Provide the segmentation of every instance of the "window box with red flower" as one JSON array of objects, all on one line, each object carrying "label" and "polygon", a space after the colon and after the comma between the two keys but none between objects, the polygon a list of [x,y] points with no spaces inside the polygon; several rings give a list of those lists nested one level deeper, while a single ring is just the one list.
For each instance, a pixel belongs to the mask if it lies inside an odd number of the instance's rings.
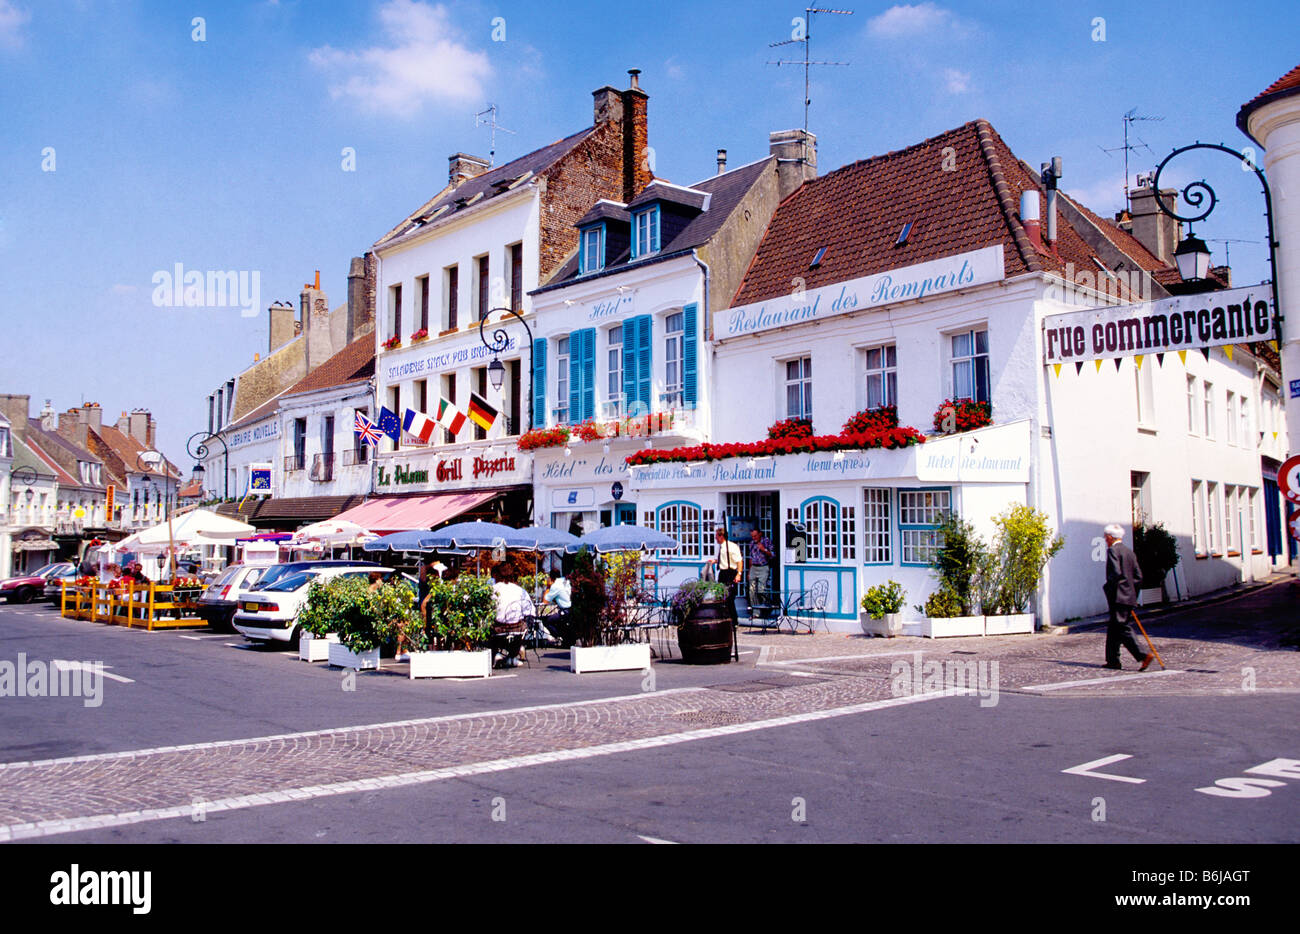
[{"label": "window box with red flower", "polygon": [[815,453],[876,448],[895,449],[925,442],[925,436],[912,427],[896,427],[861,433],[843,433],[836,435],[786,437],[753,442],[711,443],[667,449],[648,449],[635,452],[626,459],[630,467],[659,463],[708,461],[739,457],[750,457],[786,454]]},{"label": "window box with red flower", "polygon": [[768,439],[809,438],[814,436],[811,419],[797,418],[788,418],[777,422],[767,429]]},{"label": "window box with red flower", "polygon": [[547,428],[532,429],[519,437],[517,445],[520,450],[531,450],[546,447],[554,447],[568,444],[570,437],[570,429],[564,425],[553,428]]},{"label": "window box with red flower", "polygon": [[401,346],[402,341],[400,335],[395,335],[382,342],[381,347],[386,350],[391,350]]},{"label": "window box with red flower", "polygon": [[428,332],[427,328],[421,328],[412,333],[410,337],[412,343],[425,340],[428,336]]},{"label": "window box with red flower", "polygon": [[845,423],[842,429],[842,433],[849,434],[859,434],[868,433],[879,430],[897,428],[899,423],[896,406],[888,405],[872,409],[863,410],[850,417]]},{"label": "window box with red flower", "polygon": [[934,430],[938,433],[948,434],[964,432],[985,427],[991,424],[991,403],[967,399],[945,399],[936,410],[933,417]]}]

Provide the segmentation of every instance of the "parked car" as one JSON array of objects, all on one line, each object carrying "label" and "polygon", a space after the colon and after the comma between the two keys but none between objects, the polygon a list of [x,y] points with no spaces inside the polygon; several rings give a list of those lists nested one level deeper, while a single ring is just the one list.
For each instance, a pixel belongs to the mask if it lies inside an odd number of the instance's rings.
[{"label": "parked car", "polygon": [[13,577],[0,581],[0,597],[11,603],[26,603],[43,595],[47,577],[66,569],[76,570],[74,566],[66,562],[56,562],[42,567],[32,574]]},{"label": "parked car", "polygon": [[212,628],[227,631],[231,629],[238,601],[241,595],[258,584],[268,567],[242,564],[235,564],[226,569],[220,576],[206,587],[198,600],[198,613]]},{"label": "parked car", "polygon": [[377,563],[367,561],[338,559],[301,561],[273,564],[266,568],[256,587],[250,589],[264,589],[287,576],[306,570],[334,567],[364,567],[377,569],[383,567]]},{"label": "parked car", "polygon": [[69,584],[79,576],[76,566],[69,564],[59,566],[62,570],[57,570],[46,577],[46,581],[43,591],[43,597],[56,607],[62,602],[63,584],[66,580]]},{"label": "parked car", "polygon": [[352,577],[367,579],[371,573],[379,572],[386,581],[395,573],[394,569],[376,566],[329,562],[329,566],[321,567],[327,562],[311,562],[314,566],[288,575],[263,588],[246,592],[240,597],[233,621],[235,629],[248,639],[255,641],[297,643],[300,633],[297,618],[307,599],[310,584],[313,580]]}]

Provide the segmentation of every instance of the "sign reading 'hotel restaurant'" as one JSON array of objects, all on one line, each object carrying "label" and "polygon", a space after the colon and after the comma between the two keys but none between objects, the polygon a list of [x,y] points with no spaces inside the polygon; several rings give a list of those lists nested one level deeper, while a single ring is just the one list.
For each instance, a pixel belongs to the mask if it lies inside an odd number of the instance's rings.
[{"label": "sign reading 'hotel restaurant'", "polygon": [[811,290],[798,292],[722,311],[716,339],[720,340],[823,319],[838,315],[920,298],[997,281],[1004,279],[1003,247],[998,245],[879,273]]},{"label": "sign reading 'hotel restaurant'", "polygon": [[1044,363],[1081,362],[1127,356],[1212,347],[1254,341],[1274,340],[1270,287],[1264,284],[1235,289],[1175,297],[1130,305],[1092,308],[1045,317],[1043,327]]}]

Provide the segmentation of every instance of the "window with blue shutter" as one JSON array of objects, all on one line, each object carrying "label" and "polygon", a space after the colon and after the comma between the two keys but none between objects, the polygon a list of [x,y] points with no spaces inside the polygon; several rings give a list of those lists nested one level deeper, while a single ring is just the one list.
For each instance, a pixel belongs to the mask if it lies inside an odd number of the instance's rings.
[{"label": "window with blue shutter", "polygon": [[623,327],[623,381],[625,410],[628,415],[643,415],[651,412],[650,401],[652,353],[651,336],[651,315],[641,315],[626,320]]},{"label": "window with blue shutter", "polygon": [[540,428],[546,426],[546,346],[547,342],[545,338],[538,338],[533,341],[533,350],[532,421],[532,428]]},{"label": "window with blue shutter", "polygon": [[688,408],[694,408],[697,402],[698,366],[698,340],[699,330],[697,304],[687,304],[683,310],[683,328],[684,332],[683,349],[683,405]]},{"label": "window with blue shutter", "polygon": [[579,274],[585,274],[603,269],[605,265],[605,258],[604,241],[605,229],[603,224],[584,228],[580,233]]},{"label": "window with blue shutter", "polygon": [[595,418],[595,382],[596,328],[589,328],[579,332],[581,339],[579,357],[581,369],[581,418],[585,420]]},{"label": "window with blue shutter", "polygon": [[634,215],[631,254],[632,258],[636,258],[657,252],[660,248],[660,209],[658,205],[654,205]]}]

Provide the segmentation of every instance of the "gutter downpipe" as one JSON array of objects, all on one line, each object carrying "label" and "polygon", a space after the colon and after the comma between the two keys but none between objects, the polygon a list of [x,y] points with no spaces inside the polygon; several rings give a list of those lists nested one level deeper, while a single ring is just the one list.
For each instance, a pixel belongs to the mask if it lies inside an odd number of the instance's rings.
[{"label": "gutter downpipe", "polygon": [[[704,309],[704,320],[707,324],[707,330],[701,328],[701,335],[708,334],[704,339],[712,343],[713,335],[713,326],[710,301],[711,275],[709,267],[698,257],[697,248],[691,248],[691,256],[694,262],[700,267],[704,277],[703,299]],[[710,374],[709,385],[712,381],[712,361],[710,361]],[[697,396],[696,405],[699,406],[699,392],[697,387]],[[711,428],[711,405],[710,407],[710,430]],[[697,382],[699,377],[697,372]]]}]

